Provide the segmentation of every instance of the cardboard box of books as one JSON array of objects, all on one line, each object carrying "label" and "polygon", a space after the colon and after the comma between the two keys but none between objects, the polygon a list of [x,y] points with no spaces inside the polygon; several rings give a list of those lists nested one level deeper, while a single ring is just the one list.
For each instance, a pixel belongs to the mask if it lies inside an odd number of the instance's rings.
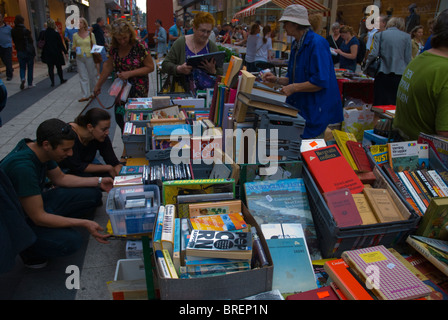
[{"label": "cardboard box of books", "polygon": [[[202,300],[239,299],[271,290],[273,277],[273,263],[266,242],[259,226],[243,204],[239,219],[234,217],[210,224],[208,224],[207,218],[202,222],[209,225],[208,230],[193,230],[187,243],[184,233],[186,219],[172,219],[175,215],[175,205],[169,205],[161,206],[159,213],[157,226],[161,229],[160,241],[155,227],[153,238],[154,253],[153,258],[154,272],[156,280],[156,290],[161,300]],[[231,223],[233,228],[243,228],[237,231],[217,231],[213,228],[226,228]],[[252,234],[255,230],[257,235],[252,242]],[[181,257],[187,258],[181,263]],[[173,231],[169,237],[169,230]],[[198,267],[199,263],[203,267]]]}]

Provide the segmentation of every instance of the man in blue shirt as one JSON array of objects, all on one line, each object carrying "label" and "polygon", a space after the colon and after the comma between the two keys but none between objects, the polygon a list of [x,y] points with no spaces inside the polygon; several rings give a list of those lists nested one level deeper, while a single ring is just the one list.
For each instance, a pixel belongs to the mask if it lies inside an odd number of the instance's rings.
[{"label": "man in blue shirt", "polygon": [[283,86],[282,91],[287,97],[286,102],[299,110],[299,114],[306,120],[306,126],[301,138],[305,139],[322,138],[328,125],[343,122],[343,113],[341,97],[338,87],[328,41],[311,30],[306,8],[300,5],[290,5],[285,10],[279,21],[284,21],[284,28],[289,36],[294,38],[291,49],[290,59],[288,63],[288,72],[286,77],[277,77],[271,73],[264,74],[264,80],[275,82]]},{"label": "man in blue shirt", "polygon": [[65,30],[64,37],[66,43],[67,49],[68,50],[70,55],[70,59],[75,59],[76,57],[76,52],[73,50],[72,49],[73,35],[79,31],[74,25],[73,20],[72,21],[72,25],[67,25]]},{"label": "man in blue shirt", "polygon": [[7,81],[11,80],[13,76],[12,57],[12,38],[11,34],[12,28],[4,22],[4,18],[2,14],[0,14],[0,57],[2,61],[6,68]]},{"label": "man in blue shirt", "polygon": [[169,39],[169,48],[171,48],[172,44],[176,40],[181,36],[185,35],[184,34],[184,31],[182,26],[183,24],[183,20],[179,19],[177,19],[175,24],[171,27],[170,28],[168,33]]}]

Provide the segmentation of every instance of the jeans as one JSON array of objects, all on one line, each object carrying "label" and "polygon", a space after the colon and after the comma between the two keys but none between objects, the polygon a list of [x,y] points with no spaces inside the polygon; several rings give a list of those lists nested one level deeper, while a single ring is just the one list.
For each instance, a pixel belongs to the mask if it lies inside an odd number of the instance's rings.
[{"label": "jeans", "polygon": [[[102,201],[102,193],[100,188],[54,188],[42,194],[45,212],[52,214],[73,218],[82,218],[94,212],[97,206],[101,205]],[[35,225],[28,217],[28,223],[38,238],[35,243],[21,253],[22,257],[31,258],[51,258],[65,256],[72,254],[80,248],[82,244],[82,237],[80,233],[73,228],[50,228]]]},{"label": "jeans", "polygon": [[20,78],[22,81],[25,80],[25,75],[27,70],[27,81],[29,86],[33,85],[33,78],[34,60],[34,56],[29,55],[27,52],[22,51],[18,51],[17,54],[18,59],[20,68]]},{"label": "jeans", "polygon": [[9,47],[5,48],[0,46],[0,57],[2,61],[6,68],[6,75],[8,79],[11,79],[13,76],[12,57],[12,47]]}]

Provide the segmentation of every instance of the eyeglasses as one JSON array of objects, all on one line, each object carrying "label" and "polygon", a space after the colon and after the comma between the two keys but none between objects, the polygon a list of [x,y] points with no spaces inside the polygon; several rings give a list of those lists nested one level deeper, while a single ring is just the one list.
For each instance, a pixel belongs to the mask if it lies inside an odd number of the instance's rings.
[{"label": "eyeglasses", "polygon": [[212,30],[202,29],[197,29],[198,31],[204,34],[211,34]]}]

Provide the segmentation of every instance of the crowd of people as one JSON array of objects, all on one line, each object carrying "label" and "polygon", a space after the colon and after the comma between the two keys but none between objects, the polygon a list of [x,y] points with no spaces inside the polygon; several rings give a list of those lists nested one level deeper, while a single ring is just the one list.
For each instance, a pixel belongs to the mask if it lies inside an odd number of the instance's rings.
[{"label": "crowd of people", "polygon": [[[337,67],[355,71],[360,64],[368,66],[376,56],[381,55],[381,64],[375,77],[374,88],[375,104],[397,104],[397,112],[394,124],[404,139],[415,139],[419,132],[448,136],[448,105],[448,63],[448,10],[441,12],[433,22],[429,49],[422,36],[423,27],[419,24],[415,15],[415,6],[410,6],[411,17],[407,19],[385,15],[381,16],[378,30],[360,30],[357,35],[351,27],[338,20],[332,27],[330,35],[325,39],[318,33],[319,23],[310,17],[306,8],[300,5],[289,5],[278,21],[292,40],[286,75],[281,78],[272,72],[263,72],[263,81],[276,83],[287,97],[286,102],[293,106],[306,121],[302,139],[322,138],[328,125],[343,122],[343,108],[335,72]],[[72,227],[84,227],[100,242],[107,243],[107,236],[100,226],[84,216],[101,204],[101,191],[109,191],[124,162],[115,155],[108,135],[112,116],[103,108],[92,108],[69,123],[56,119],[45,120],[36,130],[36,140],[23,139],[0,163],[0,171],[9,178],[25,213],[27,224],[38,238],[20,253],[27,266],[38,266],[44,264],[48,258],[70,254],[80,247],[80,236]],[[126,19],[118,19],[106,26],[100,17],[94,26],[89,26],[85,19],[80,19],[79,29],[66,31],[64,41],[55,29],[54,21],[49,19],[40,39],[42,60],[48,65],[48,73],[53,87],[55,66],[62,85],[65,81],[61,68],[69,54],[76,59],[82,95],[81,102],[99,95],[107,79],[113,74],[119,79],[132,85],[128,97],[148,97],[149,75],[155,68],[148,46],[148,33],[143,29],[138,32]],[[203,62],[197,69],[185,63],[188,57],[218,51],[218,43],[233,43],[246,46],[245,66],[249,72],[259,72],[258,62],[269,62],[274,29],[255,23],[249,28],[227,24],[222,28],[215,25],[215,18],[208,12],[199,12],[195,16],[188,31],[183,28],[183,22],[180,18],[166,31],[159,19],[155,21],[156,31],[153,38],[157,55],[162,58],[161,71],[177,78],[185,91],[212,87],[223,70],[214,59]],[[5,30],[0,16],[0,58],[6,62],[8,58],[1,39],[1,33],[10,32],[19,52],[21,88],[27,83],[32,88],[32,52],[29,48],[31,34],[23,25],[23,18],[17,16],[14,30]],[[115,120],[122,131],[124,124],[124,104],[115,103]],[[95,61],[91,49],[94,44],[107,48],[99,61]],[[99,152],[105,162],[98,162],[95,155]],[[7,80],[12,78],[12,71],[7,68]],[[359,57],[363,45],[366,53]]]}]

